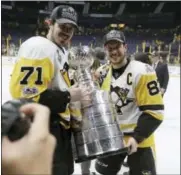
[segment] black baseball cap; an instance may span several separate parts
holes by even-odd
[[[77,29],[78,27],[77,22],[78,18],[77,11],[76,13],[75,9],[69,6],[65,6],[59,5],[61,6],[56,6],[58,7],[54,8],[50,16],[50,19],[54,20],[58,23],[61,24],[68,23],[73,24]]]
[[[107,42],[111,41],[115,41],[113,40],[118,41],[122,43],[125,43],[126,41],[124,34],[124,33],[118,30],[112,30],[104,36],[104,45],[108,43]]]

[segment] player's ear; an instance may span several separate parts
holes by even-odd
[[[54,20],[50,19],[49,20],[49,26],[55,25],[54,24]]]
[[[124,44],[125,51],[127,51],[127,47],[128,49],[127,45],[128,44]]]
[[[50,27],[53,26],[53,22],[54,23],[52,19],[47,19],[46,18],[45,23],[48,28],[52,28]]]

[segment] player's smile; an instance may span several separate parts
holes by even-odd
[[[69,39],[70,37],[71,36],[62,32],[60,32],[59,34],[59,38],[60,37],[65,41]]]
[[[116,53],[110,54],[111,60],[115,60],[116,61],[120,56],[121,58],[121,53],[120,55],[117,51]]]

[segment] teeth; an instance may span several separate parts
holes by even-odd
[[[63,38],[64,40],[68,39],[68,36],[64,35],[63,34]]]
[[[64,34],[61,33],[60,36],[61,36],[63,40],[67,40],[68,38],[68,36]]]

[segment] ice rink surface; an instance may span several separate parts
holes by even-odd
[[[179,175],[180,173],[180,77],[178,76],[173,76],[175,77],[170,76],[170,79],[167,91],[164,97],[165,109],[165,116],[164,121],[160,127],[156,132],[155,136],[156,140],[157,170],[158,175],[167,175],[165,174],[174,175]],[[13,65],[2,65],[2,87],[2,103],[3,103],[8,100],[12,98],[11,97],[9,93],[9,84],[10,76],[12,69]],[[79,164],[75,164],[75,168],[74,175],[80,175],[81,173],[80,166]],[[91,167],[91,171],[95,171],[94,166],[94,160]],[[128,169],[123,168],[119,174],[122,174],[123,170],[124,171]]]

